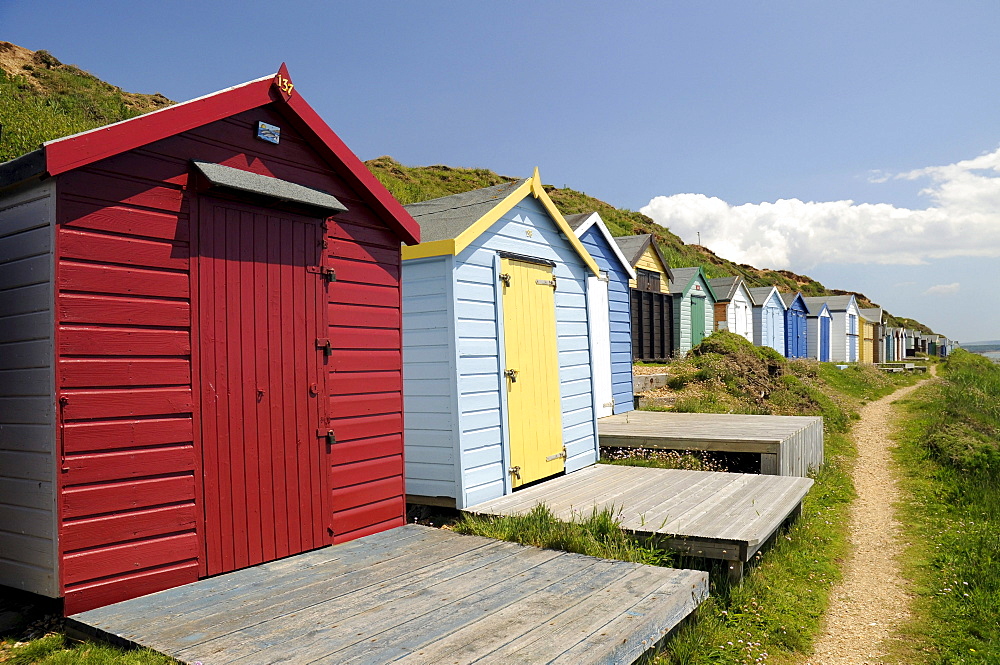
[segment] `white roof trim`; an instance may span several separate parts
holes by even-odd
[[[584,222],[575,229],[574,233],[579,239],[587,230],[596,225],[619,261],[624,268],[630,279],[637,279],[636,272],[622,253],[618,245],[604,223],[598,212],[593,212]]]
[[[193,103],[209,97],[215,96],[221,93],[258,83],[258,82],[274,78],[275,74],[270,75],[232,86],[218,91],[214,91],[196,98],[161,108],[154,111],[137,116],[128,119],[76,133],[71,135],[60,137],[43,143],[42,145],[46,146],[87,134],[105,130],[109,127],[120,125],[131,121],[150,116],[181,106]]]

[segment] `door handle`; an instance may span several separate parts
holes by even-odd
[[[514,369],[508,369],[504,371],[504,376],[509,379],[512,383],[516,383],[517,379],[518,370]]]

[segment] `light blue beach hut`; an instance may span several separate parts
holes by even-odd
[[[750,293],[754,300],[753,316],[754,320],[754,344],[758,346],[767,346],[784,355],[785,351],[785,305],[776,287],[772,286],[751,288]]]
[[[588,276],[600,276],[599,268],[546,193],[537,171],[531,178],[405,206],[421,228],[422,243],[404,248],[402,268],[405,464],[408,501],[465,508],[510,493],[515,487],[594,464],[598,457],[591,330],[587,300]]]
[[[598,213],[592,212],[566,216],[566,220],[601,270],[600,276],[589,275],[587,293],[591,324],[591,341],[594,366],[597,418],[633,410],[632,338],[629,279],[636,279],[636,273],[612,236]]]

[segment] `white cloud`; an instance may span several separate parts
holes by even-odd
[[[957,293],[960,289],[960,283],[955,282],[950,284],[944,284],[932,286],[923,292],[923,295],[951,295]]]
[[[852,201],[806,202],[796,199],[733,206],[720,199],[699,194],[680,194],[654,197],[641,211],[689,242],[695,242],[700,231],[702,244],[729,260],[761,266],[806,271],[821,263],[840,263],[916,265],[935,259],[954,257],[1000,257],[1000,148],[993,152],[945,166],[934,166],[897,174],[874,171],[868,179],[872,182],[927,179],[931,183],[921,191],[932,203],[925,209],[899,208],[889,204],[857,204]]]

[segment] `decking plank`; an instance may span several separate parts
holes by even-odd
[[[653,643],[663,637],[707,596],[706,573],[659,568],[540,549],[409,524],[375,536],[193,583],[185,588],[139,598],[69,617],[72,625],[154,648],[183,662],[254,665],[273,662],[360,663],[517,662],[517,658],[595,665],[634,661]],[[187,606],[198,608],[194,620],[186,611]],[[205,597],[210,595],[212,611],[206,612]],[[157,615],[161,600],[170,604]]]
[[[734,552],[756,551],[760,544],[772,536],[790,514],[797,510],[813,481],[807,478],[605,465],[595,465],[579,472],[553,479],[515,493],[516,501],[509,496],[472,506],[466,512],[482,514],[508,515],[525,513],[538,503],[546,504],[558,518],[568,520],[588,515],[593,509],[614,505],[616,515],[624,529],[643,536],[659,535],[681,542],[695,550],[704,550],[709,558],[731,558]],[[559,497],[556,502],[550,504],[549,496]]]
[[[822,418],[810,416],[784,416],[729,414],[705,414],[643,411],[632,411],[599,419],[598,426],[600,445],[606,447],[751,453],[776,456],[773,464],[768,464],[768,469],[775,469],[779,474],[805,476],[811,468],[816,468],[823,463]]]

